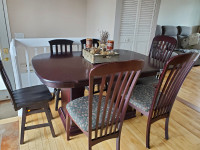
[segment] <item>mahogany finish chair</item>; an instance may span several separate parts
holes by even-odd
[[[57,39],[49,41],[51,54],[51,57],[56,56],[63,56],[72,55],[72,49],[73,41],[65,39]],[[68,51],[68,47],[69,45],[69,49]]]
[[[160,68],[163,69],[163,68],[166,63],[171,57],[173,52],[176,47],[177,43],[177,40],[175,38],[167,36],[161,35],[162,36],[158,36],[154,37],[149,54],[149,63],[153,65],[155,68],[155,66]],[[158,83],[158,80],[156,76],[150,76],[148,77],[140,78],[137,84],[149,84],[154,85]],[[161,72],[162,71],[158,72],[158,76],[159,76]]]
[[[157,59],[157,61],[165,63],[169,60],[173,52],[176,47],[177,41],[175,38],[167,36],[162,35],[160,36],[156,36],[153,40],[149,54],[149,58],[154,58],[155,62]]]
[[[82,39],[81,42],[81,48],[82,50],[86,48],[86,39]],[[99,45],[99,40],[97,39],[93,39],[93,41],[92,42],[94,43],[92,43],[93,47],[98,47]],[[94,88],[94,94],[97,93],[99,93],[100,89],[99,91],[100,88],[98,84],[97,84],[93,86],[97,88]],[[107,88],[107,83],[104,90],[104,92]],[[88,87],[85,88],[88,90]]]
[[[120,138],[122,126],[124,118],[127,108],[131,93],[140,74],[142,67],[143,69],[144,62],[140,60],[130,60],[132,61],[110,63],[106,64],[97,65],[90,71],[89,82],[89,96],[81,97],[69,102],[66,107],[68,113],[67,114],[66,131],[67,129],[67,140],[69,140],[69,136],[70,118],[77,125],[88,138],[88,149],[91,150],[91,147],[96,144],[105,140],[113,138],[117,138],[117,150],[121,149],[120,148]],[[101,82],[100,91],[99,95],[93,95],[93,85],[96,81]],[[107,81],[108,83],[108,88],[106,92],[106,96],[103,95],[104,86]],[[91,133],[94,132],[94,134]]]
[[[72,55],[72,47],[73,41],[65,39],[57,39],[49,41],[51,54],[51,57],[56,57],[60,58],[58,57],[68,56]],[[58,109],[58,104],[61,99],[60,94],[61,89],[54,88],[54,91],[53,98],[56,98],[55,110],[57,111]],[[68,49],[69,46],[69,51]]]
[[[166,64],[159,80],[159,82],[156,88],[155,88],[150,85],[136,85],[136,86],[133,91],[133,95],[132,95],[130,100],[129,105],[148,117],[146,132],[146,148],[150,148],[149,142],[150,140],[150,130],[151,124],[163,118],[166,118],[165,125],[165,139],[168,139],[168,129],[169,119],[172,107],[179,90],[187,75],[191,69],[194,63],[197,59],[199,56],[199,54],[193,53],[189,53],[187,54],[179,55],[174,57],[169,60]]]
[[[81,49],[87,48],[86,47],[86,39],[82,39],[81,42]],[[99,42],[98,44],[99,40],[97,39],[93,39],[93,47],[98,47],[99,46]]]
[[[4,68],[1,59],[0,61],[0,72],[2,76],[2,78],[4,82],[11,97],[11,101],[14,107],[15,111],[16,111],[22,108],[22,116],[21,129],[21,133],[20,144],[23,144],[24,142],[24,134],[25,130],[28,130],[43,127],[49,126],[53,137],[55,137],[55,134],[51,120],[53,118],[50,110],[48,102],[52,100],[52,96],[48,89],[45,85],[41,85],[24,88],[16,90],[13,90],[9,79]],[[47,117],[48,123],[41,124],[29,126],[25,126],[26,120],[26,116],[32,114],[36,113],[40,113],[41,112],[45,112]]]

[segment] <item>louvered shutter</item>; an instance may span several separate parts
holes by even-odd
[[[156,0],[140,0],[140,4],[138,16],[138,20],[136,30],[135,38],[133,46],[133,50],[140,53],[148,55],[149,49],[149,43],[151,42],[150,38],[151,38],[152,31],[152,27],[154,19],[155,12]]]
[[[120,26],[119,48],[124,49],[131,50],[134,39],[136,25],[137,11],[138,4],[138,0],[123,0],[122,3],[121,19]]]
[[[115,39],[118,41],[117,48],[131,50],[140,53],[148,55],[148,53],[152,39],[152,34],[156,33],[155,32],[155,28],[157,20],[158,15],[158,11],[156,10],[160,8],[156,6],[157,2],[161,0],[122,0],[121,3],[122,3],[120,13],[120,22],[119,28],[115,28],[115,30],[120,30],[117,36],[119,37]]]

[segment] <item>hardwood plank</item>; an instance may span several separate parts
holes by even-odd
[[[192,69],[185,80],[182,86],[180,92],[179,90],[178,97],[179,97],[198,107],[200,108],[200,98],[199,100],[200,94],[200,66],[195,66],[197,67],[193,67]]]
[[[13,118],[2,119],[0,120],[0,124],[4,124],[17,121],[19,120],[19,117],[11,117]]]
[[[176,99],[189,107],[195,110],[200,113],[200,107],[198,107],[191,103],[177,96],[177,98]]]

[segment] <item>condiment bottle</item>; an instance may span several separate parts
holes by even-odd
[[[107,45],[107,50],[113,50],[114,46],[114,40],[108,40]]]
[[[93,40],[94,39],[88,38],[86,40],[86,48],[92,48],[92,44]]]

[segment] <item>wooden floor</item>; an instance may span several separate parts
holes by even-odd
[[[183,84],[180,91],[179,92],[178,97],[179,97],[198,107],[200,108],[200,66],[198,67],[193,67],[192,71],[189,74]]]
[[[164,119],[157,122],[153,124],[151,130],[150,145],[152,150],[156,150],[160,149],[163,150],[167,149],[174,150],[200,150],[200,113],[190,108],[184,104],[176,100],[172,110],[172,111],[169,123],[169,140],[164,140]],[[63,126],[57,112],[54,111],[54,102],[51,102],[51,109],[54,117],[53,124],[57,138],[52,138],[49,127],[25,131],[25,144],[21,145],[20,148],[22,150],[44,150],[42,149],[51,150],[87,150],[87,139],[85,135],[81,134],[77,136],[72,137],[70,141],[66,141],[66,137]],[[147,118],[144,116],[142,116],[138,113],[136,118],[124,121],[121,138],[121,150],[141,150],[145,149],[146,128]],[[200,107],[200,67],[195,67],[189,75],[184,83],[178,96],[188,102]],[[93,147],[94,150],[116,150],[116,143],[115,139],[112,139],[98,144]],[[29,116],[27,120],[27,125],[31,125],[44,122],[47,122],[45,115],[42,113],[30,116]]]

